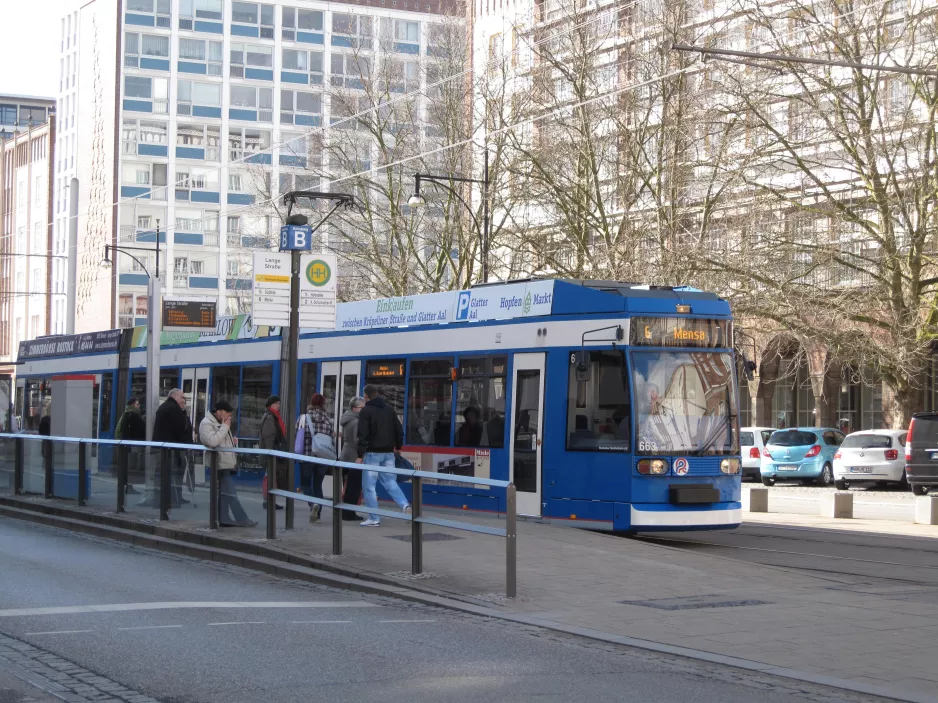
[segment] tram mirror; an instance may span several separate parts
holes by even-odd
[[[571,354],[571,362],[575,367],[577,381],[582,382],[590,381],[590,372],[591,368],[589,351],[581,350]]]

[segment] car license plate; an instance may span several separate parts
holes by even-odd
[[[872,467],[850,467],[850,473],[872,473]]]
[[[796,471],[800,468],[796,465],[779,465],[778,468],[779,471]]]

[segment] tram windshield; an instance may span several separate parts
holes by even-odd
[[[738,453],[738,438],[736,430],[736,384],[732,354],[700,351],[643,351],[632,353],[633,378],[636,408],[636,446],[639,454],[664,454],[719,455]]]

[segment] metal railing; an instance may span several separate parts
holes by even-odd
[[[85,506],[89,498],[88,447],[114,447],[117,452],[116,500],[115,511],[124,514],[131,447],[158,450],[159,520],[168,522],[172,508],[174,452],[203,451],[209,474],[209,528],[218,530],[221,492],[218,462],[221,453],[231,453],[244,457],[258,457],[265,464],[270,501],[266,514],[266,538],[272,540],[277,538],[277,512],[271,505],[277,496],[286,499],[285,530],[293,530],[296,501],[332,509],[332,554],[341,555],[343,551],[343,523],[341,511],[357,511],[411,522],[412,573],[423,573],[423,526],[427,525],[506,538],[506,595],[514,599],[517,591],[517,522],[515,485],[508,481],[384,467],[317,458],[283,451],[243,448],[224,448],[210,449],[202,445],[122,440],[93,439],[0,433],[0,441],[14,440],[13,465],[13,491],[17,496],[24,493],[24,473],[27,442],[42,443],[43,497],[54,498],[55,444],[77,446],[77,505]],[[502,528],[425,515],[423,507],[423,481],[442,479],[450,485],[481,486],[506,489],[505,511],[506,525]],[[350,471],[369,471],[407,477],[412,483],[410,513],[342,502],[343,475]],[[332,498],[320,498],[295,492],[295,462],[317,465],[332,470]],[[290,486],[277,487],[277,459],[287,462]]]

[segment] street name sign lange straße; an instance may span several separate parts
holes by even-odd
[[[290,253],[267,252],[255,252],[253,257],[252,306],[253,321],[255,325],[289,326],[290,322],[291,258]]]

